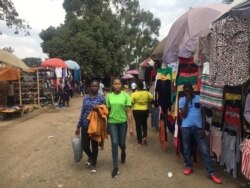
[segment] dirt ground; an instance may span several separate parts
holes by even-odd
[[[71,100],[71,107],[59,110],[49,111],[41,113],[33,112],[24,116],[23,118],[12,118],[0,122],[0,188],[84,188],[82,187],[96,188],[100,187],[105,188],[161,188],[165,187],[172,188],[177,188],[181,187],[190,188],[206,188],[221,187],[225,188],[250,187],[250,184],[243,186],[239,182],[234,180],[216,165],[219,171],[219,175],[223,181],[223,185],[216,185],[206,176],[206,172],[201,163],[195,165],[193,174],[186,176],[182,175],[183,165],[183,160],[177,158],[172,142],[172,136],[169,135],[168,147],[166,151],[163,151],[159,144],[158,133],[149,126],[148,146],[141,147],[137,146],[135,137],[127,136],[127,160],[125,165],[120,165],[120,174],[118,178],[111,179],[112,161],[111,154],[110,139],[106,140],[104,150],[99,151],[97,170],[97,174],[90,174],[90,170],[83,165],[87,159],[86,154],[80,163],[75,164],[73,160],[73,155],[71,142],[74,136],[74,131],[79,118],[81,103],[81,97],[76,97]],[[172,172],[174,177],[168,177],[168,172]]]

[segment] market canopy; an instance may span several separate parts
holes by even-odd
[[[4,64],[4,66],[19,68],[19,69],[26,70],[26,71],[30,69],[23,61],[16,56],[4,50],[0,50],[0,64]]]
[[[20,70],[16,68],[10,67],[1,67],[0,70],[0,81],[18,80],[20,77]]]
[[[154,60],[161,60],[163,57],[164,48],[166,43],[167,37],[166,37],[156,46],[151,55],[151,59]]]
[[[250,1],[248,0],[234,0],[230,5],[230,6],[229,10],[225,12],[220,15],[219,16],[214,22],[218,21],[219,20],[223,19],[229,16],[230,17],[238,17],[250,19]]]
[[[81,69],[80,68],[79,64],[76,62],[72,60],[68,60],[66,61],[65,62],[66,66],[67,64],[68,69],[77,70]]]
[[[41,63],[41,67],[47,67],[54,68],[58,67],[67,68],[67,67],[66,63],[62,60],[58,58],[51,58],[49,59],[48,59],[44,61]]]
[[[205,36],[210,32],[209,25],[223,12],[227,11],[230,5],[222,4],[213,4],[205,7],[194,8],[189,10],[177,19],[172,26],[168,34],[165,46],[163,57],[163,62],[166,64],[177,62],[179,56],[180,57],[187,58],[191,57],[196,50],[198,46],[199,38]]]
[[[130,70],[126,71],[127,74],[138,75],[139,73],[139,71],[135,69],[134,70]]]
[[[129,79],[134,78],[134,76],[130,74],[127,73],[125,74],[120,78],[123,79]]]

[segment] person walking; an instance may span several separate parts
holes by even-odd
[[[98,94],[99,92],[99,94],[104,96],[104,88],[105,88],[104,84],[100,82],[99,87]]]
[[[68,81],[69,80],[65,80],[64,89],[64,100],[66,104],[65,103],[66,107],[69,107],[69,103],[71,94],[71,87]]]
[[[122,91],[122,83],[120,79],[119,78],[115,78],[112,83],[113,91],[107,95],[106,102],[106,104],[109,110],[108,123],[108,131],[110,135],[111,139],[112,152],[113,168],[111,175],[112,179],[118,176],[119,175],[118,160],[118,146],[120,147],[121,151],[121,163],[124,164],[126,159],[126,140],[127,128],[129,128],[130,133],[131,137],[133,135],[132,118],[131,106],[131,102],[130,98],[128,94]]]
[[[13,107],[14,105],[14,100],[15,102],[14,95],[14,89],[13,82],[11,81],[8,82],[7,93],[7,106],[9,107]]]
[[[132,92],[135,92],[137,88],[137,85],[133,79],[133,83],[132,81],[131,86]]]
[[[80,116],[75,133],[77,135],[81,134],[83,151],[87,154],[88,158],[88,161],[86,162],[86,166],[91,168],[91,173],[96,173],[96,168],[98,153],[98,142],[93,139],[91,139],[88,133],[89,120],[87,118],[89,114],[93,109],[97,107],[97,105],[105,104],[105,99],[102,95],[98,94],[99,87],[99,83],[97,80],[93,80],[90,84],[90,90],[89,94],[84,96],[83,99],[81,112]],[[91,150],[90,147],[90,142],[91,144]]]
[[[153,98],[152,94],[145,89],[142,81],[139,81],[137,90],[131,94],[132,107],[133,111],[133,115],[135,120],[138,145],[138,146],[142,146],[142,144],[146,145],[147,143],[147,120],[149,112],[148,105],[149,102],[153,100]]]
[[[201,107],[200,102],[200,96],[193,93],[193,87],[191,83],[188,82],[184,84],[183,88],[185,96],[179,99],[179,108],[182,119],[181,131],[183,140],[183,154],[185,162],[186,167],[183,172],[184,175],[190,175],[193,171],[193,166],[191,156],[191,146],[190,141],[192,135],[200,150],[208,175],[215,183],[220,184],[222,183],[221,179],[216,176],[214,170],[213,163],[209,154],[209,150],[205,138],[205,110]]]
[[[57,88],[57,93],[58,97],[57,108],[63,108],[65,105],[65,93],[63,84],[63,80],[61,79],[60,78]]]

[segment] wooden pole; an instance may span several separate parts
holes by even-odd
[[[38,68],[36,72],[37,76],[37,90],[38,102],[37,100],[39,107],[40,105],[40,88],[39,77],[39,73]]]
[[[21,107],[22,103],[22,93],[21,89],[22,91],[21,84],[21,74],[18,80],[19,90],[19,104]]]

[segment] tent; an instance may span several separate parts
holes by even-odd
[[[0,70],[0,81],[13,80],[18,80],[20,77],[20,70],[16,69],[17,68],[7,67],[1,67]]]
[[[164,49],[167,39],[167,37],[166,37],[156,46],[151,55],[151,59],[154,60],[162,60]]]
[[[21,98],[22,98],[21,93],[21,88],[20,73],[21,71],[19,69],[11,67],[1,67],[0,70],[0,81],[9,81],[18,80],[19,93],[19,97],[20,105],[22,105]]]
[[[4,50],[0,50],[0,64],[3,64],[4,66],[8,66],[17,68],[27,71],[30,69],[23,61],[16,56]]]
[[[228,10],[228,5],[222,4],[213,4],[205,7],[194,8],[189,10],[177,19],[172,26],[168,34],[164,50],[163,58],[163,62],[166,64],[177,62],[178,57],[188,58],[192,56],[197,49],[199,37],[206,36],[210,31],[209,26],[221,13]]]
[[[229,10],[225,12],[218,16],[218,17],[214,22],[218,21],[219,20],[223,19],[229,16],[230,17],[235,17],[233,16],[244,18],[250,19],[250,1],[248,0],[234,0],[233,3],[230,4],[230,6]]]

